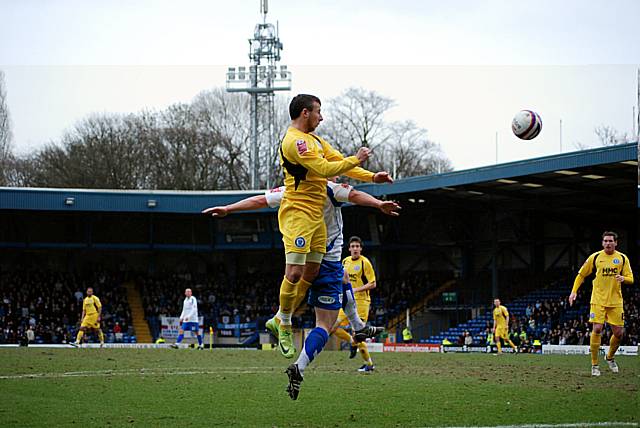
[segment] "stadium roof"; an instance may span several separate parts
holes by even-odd
[[[636,196],[638,169],[638,144],[627,144],[549,156],[490,166],[435,175],[414,177],[403,179],[387,185],[364,184],[357,187],[373,195],[407,199],[413,195],[440,193],[456,198],[475,199],[491,198],[491,200],[518,199],[549,195],[557,196],[577,194],[588,197],[601,195],[610,197],[618,189],[633,189],[634,193],[631,197]],[[80,189],[11,188],[0,188],[0,209],[57,211],[152,212],[186,214],[197,214],[205,207],[228,204],[246,197],[259,194],[263,191],[215,191],[211,192],[183,191],[96,190]]]
[[[430,190],[440,190],[448,192],[458,192],[460,197],[468,196],[473,197],[488,195],[500,197],[516,196],[516,192],[541,193],[564,191],[598,191],[606,186],[608,188],[633,183],[637,186],[638,160],[638,145],[633,143],[622,145],[612,146],[555,155],[478,168],[435,175],[413,177],[397,181],[389,185],[379,185],[369,184],[358,186],[359,189],[377,196],[388,195],[397,195]]]

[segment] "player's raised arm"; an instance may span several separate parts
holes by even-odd
[[[346,176],[358,180],[367,182],[382,183],[391,183],[394,181],[386,171],[374,173],[358,166],[344,173]],[[339,161],[343,159],[343,155],[324,140],[320,139],[325,154],[325,158],[331,161]]]
[[[352,189],[349,195],[349,202],[362,206],[367,206],[371,207],[376,208],[383,212],[384,214],[392,216],[400,216],[398,211],[402,208],[396,202],[392,201],[383,201],[376,198],[364,192]]]
[[[315,145],[311,144],[304,140],[298,140],[282,144],[282,151],[285,158],[300,165],[317,175],[326,178],[341,175],[352,169],[367,160],[370,154],[370,149],[361,147],[355,155],[344,158],[342,160],[330,161],[321,155]]]
[[[210,215],[213,217],[224,217],[233,212],[254,210],[266,208],[268,207],[267,201],[265,195],[256,195],[225,206],[219,206],[207,208],[202,211],[203,214]]]

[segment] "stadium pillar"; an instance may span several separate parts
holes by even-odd
[[[492,261],[491,265],[492,273],[492,298],[496,298],[499,292],[498,279],[498,227],[497,223],[496,212],[493,210],[492,223],[493,238],[492,243]]]

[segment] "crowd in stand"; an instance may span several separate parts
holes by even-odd
[[[102,328],[109,339],[116,331],[133,335],[130,310],[126,298],[126,290],[122,287],[123,279],[119,274],[93,273],[86,275],[45,271],[0,272],[0,343],[17,343],[23,336],[32,336],[35,342],[64,343],[73,340],[82,310],[82,301],[87,287],[91,286],[103,305]],[[258,272],[248,273],[233,278],[222,271],[209,275],[179,273],[137,276],[134,281],[140,288],[146,316],[155,339],[160,334],[160,316],[180,316],[185,288],[191,288],[198,301],[200,315],[204,316],[206,325],[214,325],[218,323],[253,322],[266,319],[277,311],[279,282],[275,276]],[[575,307],[569,308],[566,296],[551,300],[540,301],[527,307],[523,316],[517,317],[511,313],[511,339],[519,346],[528,346],[535,338],[546,344],[564,344],[573,345],[588,344],[591,326],[588,320],[589,294],[582,289]],[[419,273],[412,273],[398,279],[379,281],[378,287],[372,291],[372,305],[370,321],[381,325],[437,287],[438,283]],[[634,288],[625,288],[626,333],[622,344],[638,344],[640,332],[640,292]],[[309,310],[298,312],[297,325],[313,324],[313,313]],[[473,339],[464,334],[459,339],[460,344],[468,344]],[[603,335],[603,343],[608,343],[610,332],[608,328]],[[492,329],[489,322],[487,333]]]
[[[27,338],[36,343],[67,343],[75,339],[74,334],[79,326],[83,300],[87,287],[93,287],[102,304],[102,330],[109,337],[114,328],[133,334],[131,330],[131,317],[125,290],[121,287],[122,280],[116,276],[103,273],[93,273],[89,275],[43,271],[0,272],[0,343],[19,343],[22,338]]]
[[[248,274],[232,279],[222,272],[214,276],[198,275],[190,273],[139,276],[136,282],[140,286],[146,315],[150,325],[152,335],[158,338],[160,331],[160,316],[177,317],[181,314],[185,288],[191,288],[198,301],[199,314],[204,317],[204,325],[215,325],[220,322],[225,323],[232,323],[238,320],[242,322],[252,322],[272,316],[278,309],[278,283],[274,280],[270,280],[260,273]]]
[[[372,298],[372,314],[379,324],[383,324],[405,310],[412,305],[419,301],[438,286],[438,282],[433,280],[424,272],[410,272],[399,278],[378,280],[378,285],[376,289],[371,292]],[[370,315],[371,320],[375,319]]]
[[[510,337],[516,345],[530,346],[534,339],[538,339],[542,344],[563,345],[589,345],[591,328],[589,320],[589,303],[590,291],[581,290],[576,303],[573,308],[569,307],[567,296],[562,296],[554,300],[540,301],[526,308],[524,316],[516,317],[512,312],[510,323]],[[637,289],[624,289],[625,334],[621,345],[638,345],[640,341],[640,321],[639,317],[640,293]],[[608,344],[612,333],[610,327],[603,330],[602,343]],[[488,337],[493,323],[488,324],[485,332]]]
[[[178,274],[161,274],[150,276],[139,276],[135,282],[140,286],[146,316],[154,338],[160,334],[162,316],[177,317],[181,313],[185,288],[191,288],[198,301],[199,314],[204,317],[205,326],[238,321],[243,322],[253,322],[267,319],[277,312],[279,299],[279,276],[269,275],[257,272],[249,273],[233,278],[221,271],[213,275],[199,275],[187,272]],[[433,283],[420,273],[411,273],[398,280],[378,281],[378,287],[371,292],[373,302],[369,319],[382,325],[389,319],[402,311],[418,297],[423,295],[433,288]],[[294,325],[312,328],[315,318],[311,311],[303,307],[294,318]]]

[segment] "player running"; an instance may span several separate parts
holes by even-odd
[[[624,321],[623,302],[621,288],[622,283],[633,284],[634,280],[629,261],[626,255],[616,250],[618,235],[611,231],[605,231],[602,236],[602,242],[603,250],[594,253],[589,256],[577,274],[569,299],[569,304],[573,305],[577,297],[577,292],[587,276],[595,272],[590,303],[590,315],[589,320],[592,324],[592,331],[590,339],[590,348],[592,367],[591,372],[593,377],[601,375],[598,363],[598,354],[601,343],[601,335],[605,321],[611,326],[612,332],[609,351],[606,357],[606,361],[612,373],[619,373],[619,367],[613,358],[623,338],[624,330]]]
[[[369,291],[376,288],[376,276],[372,265],[369,259],[362,255],[362,240],[356,236],[352,236],[349,241],[349,250],[351,255],[345,258],[342,262],[345,272],[348,276],[353,288],[357,310],[359,317],[366,323],[368,319],[371,300]],[[365,364],[358,369],[360,372],[370,372],[375,369],[365,341],[357,343],[342,327],[347,327],[346,314],[341,310],[332,332],[343,341],[349,342],[351,346],[350,358],[354,358],[359,349]]]
[[[323,209],[326,197],[327,178],[343,174],[358,180],[380,183],[392,182],[387,172],[372,173],[357,166],[367,160],[370,155],[370,150],[362,146],[354,156],[344,157],[321,138],[312,133],[322,120],[320,99],[312,95],[301,94],[293,98],[289,107],[291,123],[280,145],[280,159],[285,175],[285,191],[278,215],[279,227],[283,237],[286,261],[285,273],[280,289],[280,307],[281,323],[279,327],[279,347],[284,356],[291,359],[296,353],[293,343],[291,320],[298,292],[298,286],[308,288],[317,275],[323,255],[326,251],[326,228],[323,216]]]
[[[517,352],[517,347],[511,340],[509,337],[509,313],[506,307],[501,305],[500,299],[496,298],[494,301],[493,320],[494,320],[492,331],[496,345],[498,350],[497,355],[502,355],[502,340],[507,341],[514,351]]]
[[[81,346],[83,336],[87,330],[93,331],[98,333],[100,343],[100,347],[104,347],[104,335],[100,327],[102,305],[99,298],[93,294],[93,288],[89,287],[86,291],[86,296],[83,300],[83,309],[81,317],[81,325],[76,338],[75,342],[70,343],[71,346],[77,347]]]
[[[199,328],[198,312],[197,299],[193,296],[191,288],[187,288],[185,291],[185,298],[183,302],[183,309],[179,321],[180,326],[179,335],[175,343],[170,346],[173,348],[178,350],[179,344],[183,341],[185,331],[195,331],[197,336],[198,344],[197,350],[203,350],[203,340]]]

